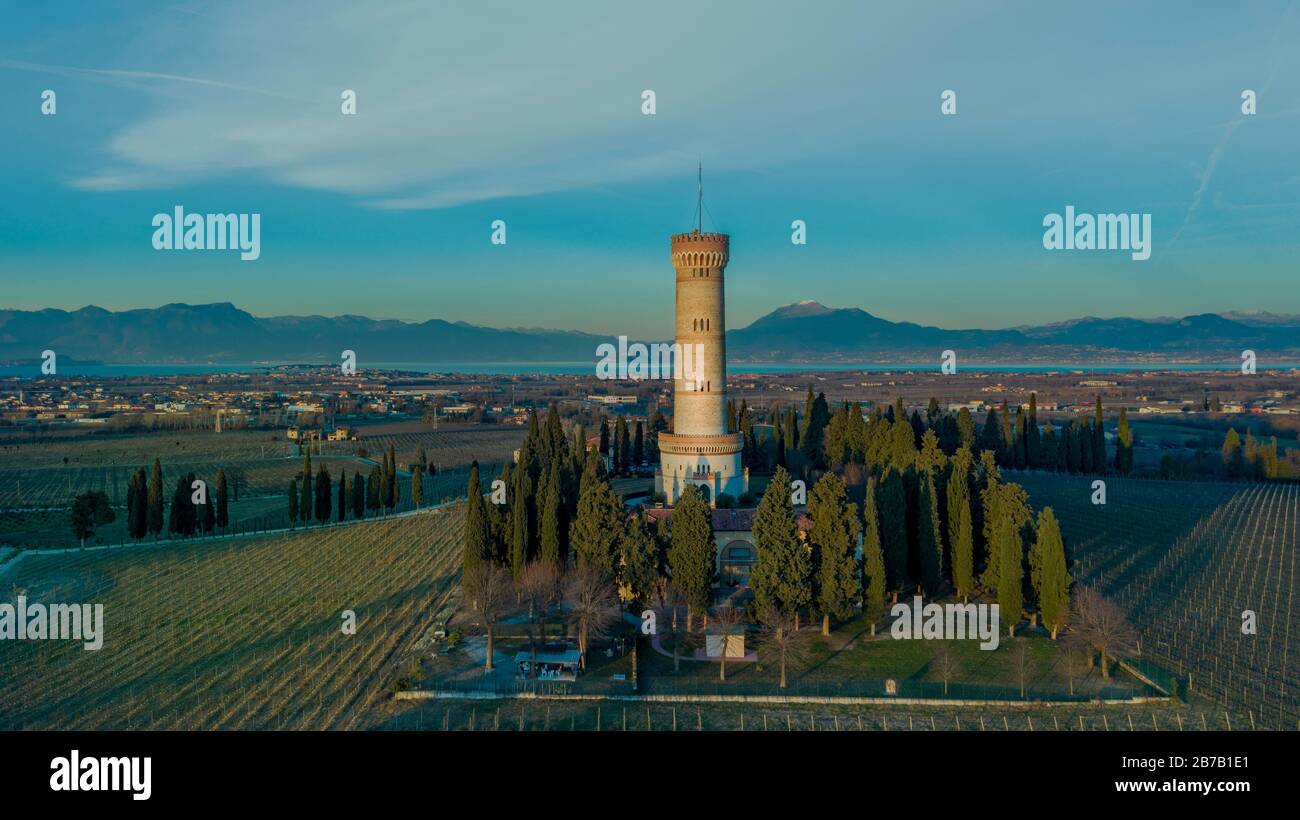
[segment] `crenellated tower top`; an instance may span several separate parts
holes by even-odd
[[[703,232],[697,230],[671,236],[671,253],[672,263],[675,268],[699,268],[720,269],[725,267],[729,260],[729,235],[715,232]]]

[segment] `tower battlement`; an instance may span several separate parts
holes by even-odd
[[[671,235],[671,258],[675,268],[692,268],[697,267],[718,268],[725,267],[729,260],[729,235],[722,233],[692,231],[687,233]]]

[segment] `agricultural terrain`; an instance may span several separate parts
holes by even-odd
[[[1060,519],[1077,580],[1096,585],[1127,609],[1142,638],[1142,654],[1190,679],[1193,689],[1272,726],[1300,727],[1300,658],[1294,650],[1300,635],[1300,617],[1297,613],[1297,531],[1300,526],[1300,485],[1292,483],[1207,483],[1108,478],[1106,504],[1092,504],[1092,478],[1028,473],[1013,479],[1027,487],[1033,507],[1052,506]],[[1247,634],[1243,629],[1247,611],[1255,615],[1255,634]]]
[[[364,727],[372,706],[387,693],[402,656],[442,610],[454,607],[460,550],[460,506],[408,516],[289,534],[181,544],[26,556],[0,577],[0,600],[11,601],[20,593],[39,603],[95,601],[104,605],[105,639],[101,650],[87,651],[76,641],[0,641],[0,729],[323,729]],[[343,612],[356,613],[356,634],[343,634]]]

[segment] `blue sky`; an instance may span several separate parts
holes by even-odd
[[[811,9],[787,3],[124,3],[101,9],[74,2],[0,3],[0,281],[3,307],[154,306],[169,302],[230,301],[258,315],[350,313],[411,320],[443,318],[497,326],[536,326],[655,336],[669,326],[673,302],[667,234],[687,228],[693,215],[696,162],[704,161],[708,225],[732,233],[727,323],[741,326],[777,306],[802,299],[863,308],[886,318],[955,327],[1001,327],[1094,315],[1163,316],[1236,309],[1300,313],[1300,11],[1296,3],[815,3]],[[1154,236],[1151,260],[1135,263],[1127,253],[1044,251],[1042,217],[1072,204],[1082,212],[1151,212]],[[154,251],[150,219],[177,204],[191,211],[261,213],[261,259],[244,263],[233,253]],[[358,115],[339,114],[341,90],[357,91]],[[1258,115],[1240,114],[1242,89],[1258,92]],[[958,115],[940,115],[942,90],[957,91]],[[488,242],[493,219],[507,221],[508,245]],[[793,219],[807,221],[808,245],[789,243]],[[41,116],[40,95],[57,91],[58,115]],[[656,115],[641,115],[642,90],[657,94]]]

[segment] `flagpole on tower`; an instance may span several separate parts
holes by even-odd
[[[702,220],[703,216],[702,201],[702,159],[697,167],[697,201],[698,223],[697,232],[702,234]]]

